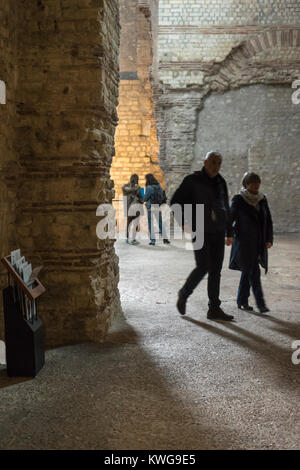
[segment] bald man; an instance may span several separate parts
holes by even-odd
[[[224,255],[224,245],[232,245],[232,229],[230,221],[230,216],[227,185],[224,179],[219,173],[222,162],[222,156],[219,152],[211,151],[205,156],[203,168],[185,177],[183,181],[171,199],[171,205],[179,203],[184,210],[184,204],[191,204],[193,209],[190,223],[192,232],[197,233],[195,210],[197,204],[204,204],[204,242],[201,249],[194,249],[196,267],[190,274],[178,294],[177,308],[181,315],[186,314],[186,303],[188,298],[206,274],[208,274],[207,288],[209,301],[208,306],[207,318],[211,320],[231,321],[234,317],[225,313],[220,307],[221,303],[219,296],[220,292],[220,281]],[[183,213],[183,218],[180,223],[186,227],[186,221]]]

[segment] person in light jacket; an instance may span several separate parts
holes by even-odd
[[[229,268],[235,270],[241,270],[241,275],[237,297],[238,308],[247,311],[253,311],[253,307],[249,305],[248,301],[250,293],[250,288],[252,288],[256,303],[261,314],[270,311],[266,305],[260,277],[260,264],[265,270],[266,274],[268,270],[268,249],[272,247],[273,243],[273,225],[270,211],[266,197],[259,191],[261,182],[261,179],[258,174],[251,172],[246,172],[242,180],[242,188],[239,194],[235,195],[232,200],[230,211],[232,224],[234,225],[234,234],[231,252]]]

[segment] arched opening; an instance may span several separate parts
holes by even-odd
[[[164,187],[164,175],[159,163],[159,145],[157,137],[156,119],[154,112],[153,81],[151,75],[151,71],[153,64],[153,30],[156,26],[157,2],[148,2],[136,0],[129,2],[125,0],[120,0],[120,16],[121,30],[119,59],[120,63],[120,76],[118,114],[118,124],[115,137],[115,155],[112,162],[111,171],[111,177],[114,182],[115,195],[114,204],[118,221],[118,227],[124,231],[123,209],[123,202],[122,185],[128,182],[132,174],[138,174],[140,187],[145,187],[145,177],[146,173],[152,173]]]

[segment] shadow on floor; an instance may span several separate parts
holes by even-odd
[[[273,315],[266,315],[263,317],[267,320],[271,322],[270,326],[272,330],[276,331],[276,332],[284,334],[294,339],[300,339],[300,316],[299,318],[299,322],[288,322],[277,318],[272,316]],[[258,316],[261,314],[257,314]]]
[[[221,325],[231,331],[229,332],[219,327],[215,326],[216,322],[213,324],[202,322],[189,317],[182,317],[185,321],[190,322],[214,334],[221,336],[229,341],[261,355],[266,359],[277,373],[282,374],[290,373],[292,375],[296,374],[295,366],[291,363],[292,349],[289,350],[265,339],[264,337],[253,333],[239,326],[234,322],[220,322]],[[289,387],[294,390],[294,384],[291,379]],[[237,333],[237,335],[232,333]]]
[[[213,449],[230,448],[235,439],[231,434],[230,428],[224,433],[218,424],[207,411],[205,403],[194,408],[192,403],[185,403],[184,393],[181,397],[172,393],[172,378],[155,356],[149,354],[141,344],[133,343],[137,336],[133,328],[126,326],[126,336],[119,336],[120,342],[107,342],[99,344],[89,343],[47,351],[46,363],[35,382],[34,387],[27,387],[26,383],[20,384],[11,391],[2,395],[0,405],[0,435],[5,436],[1,441],[1,449],[99,449],[103,450],[174,449]],[[18,421],[18,433],[14,430]]]

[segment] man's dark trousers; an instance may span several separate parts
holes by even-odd
[[[180,297],[187,299],[191,294],[206,274],[208,273],[208,279],[207,286],[209,302],[209,308],[219,307],[221,303],[219,298],[221,273],[224,256],[224,251],[225,233],[223,232],[207,233],[204,234],[204,244],[201,250],[194,250],[194,252],[196,263],[196,267],[190,274],[181,290],[179,292]]]

